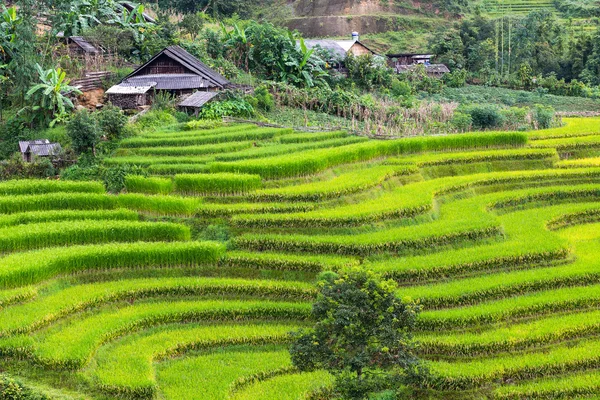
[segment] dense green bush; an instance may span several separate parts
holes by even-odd
[[[160,111],[152,110],[142,115],[137,119],[136,123],[141,129],[146,130],[151,130],[170,125],[177,123],[176,118],[170,113],[164,110]]]
[[[67,125],[67,132],[72,142],[73,149],[78,153],[95,153],[96,147],[100,139],[101,132],[97,122],[91,114],[86,110],[82,110],[77,112],[71,121]]]
[[[467,108],[466,112],[471,116],[472,120],[472,124],[474,128],[483,130],[488,129],[497,128],[503,125],[505,121],[505,119],[498,107],[491,105],[478,105]]]
[[[23,161],[20,154],[16,154],[7,160],[0,162],[0,180],[5,180],[19,178],[48,178],[56,175],[56,170],[49,158],[36,158],[30,163]]]
[[[105,137],[110,140],[120,139],[123,135],[128,120],[124,113],[118,108],[109,103],[103,107],[103,109],[95,114],[95,117],[102,132]]]
[[[225,116],[249,118],[253,116],[255,113],[254,107],[246,100],[242,99],[231,99],[229,100],[214,102],[210,102],[203,107],[200,113],[200,118],[213,119],[219,119]]]
[[[194,120],[187,122],[184,126],[184,130],[204,130],[215,129],[220,127],[224,124],[220,121],[216,120]]]
[[[555,117],[555,111],[552,107],[540,105],[535,105],[533,116],[538,126],[538,129],[547,129],[552,127],[554,123]]]
[[[4,375],[0,375],[0,399],[7,400],[50,400],[50,397],[40,393],[37,393],[23,385],[22,383],[9,377]]]

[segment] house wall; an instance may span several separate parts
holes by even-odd
[[[348,52],[353,55],[355,56],[359,56],[369,54],[373,54],[373,52],[371,51],[363,45],[359,43],[354,43]]]
[[[109,101],[114,105],[122,109],[134,109],[138,107],[148,105],[150,102],[149,96],[146,94],[109,94],[108,97]]]
[[[173,74],[192,73],[192,72],[180,64],[168,57],[163,54],[151,63],[138,72],[136,75],[164,74]]]

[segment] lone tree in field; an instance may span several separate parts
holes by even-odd
[[[295,339],[290,351],[293,364],[300,370],[326,369],[336,377],[336,392],[344,398],[351,399],[363,399],[371,392],[383,389],[390,376],[389,371],[393,370],[395,375],[393,380],[397,383],[412,381],[421,372],[421,366],[415,354],[415,346],[411,332],[414,326],[419,307],[412,303],[403,301],[395,295],[396,283],[390,280],[381,281],[375,273],[357,268],[337,274],[326,272],[319,282],[320,292],[312,310],[312,316],[316,322],[313,328],[294,333]]]

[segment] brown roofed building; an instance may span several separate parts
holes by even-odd
[[[122,108],[134,108],[151,104],[155,93],[159,91],[167,92],[176,96],[191,94],[197,91],[218,91],[230,87],[231,83],[217,72],[211,69],[179,46],[169,46],[157,54],[149,61],[138,68],[126,77],[117,85],[110,88],[106,93],[113,104]]]

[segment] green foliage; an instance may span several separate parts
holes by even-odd
[[[349,55],[345,61],[345,65],[348,70],[348,77],[359,86],[367,90],[371,90],[375,87],[383,85],[387,86],[391,79],[392,75],[392,70],[387,67],[385,59],[384,58],[367,54],[366,55],[356,56]]]
[[[539,105],[536,105],[534,112],[534,118],[538,126],[538,129],[548,129],[552,127],[555,123],[555,111],[552,107]]]
[[[71,140],[73,149],[78,153],[91,153],[95,154],[96,148],[100,140],[101,131],[95,118],[86,110],[80,110],[75,115],[67,125],[67,132]]]
[[[163,178],[157,178],[145,177],[137,175],[126,175],[124,185],[127,192],[134,193],[157,194],[170,194],[173,190],[173,183],[171,179]]]
[[[193,120],[185,123],[184,129],[192,131],[196,130],[213,129],[221,127],[223,125],[222,121],[214,120]]]
[[[356,268],[343,271],[338,275],[326,275],[319,283],[320,294],[313,306],[312,317],[316,322],[312,329],[296,333],[290,351],[293,364],[302,371],[324,368],[336,377],[336,390],[346,399],[363,399],[379,385],[378,369],[401,371],[407,378],[417,372],[418,364],[411,332],[414,327],[419,307],[414,304],[400,300],[395,294],[396,284],[392,281],[380,281],[374,273]]]
[[[98,123],[100,129],[108,140],[117,140],[122,138],[128,120],[126,115],[119,108],[114,106],[111,104],[107,104],[102,109],[102,110],[94,114],[94,116]]]
[[[220,119],[225,116],[235,117],[250,118],[255,115],[255,110],[247,100],[243,99],[228,99],[230,100],[218,101],[214,101],[204,105],[200,112],[200,117],[208,119]]]
[[[34,114],[34,119],[41,115],[44,123],[49,122],[51,127],[57,122],[64,121],[68,112],[74,108],[74,106],[68,95],[73,94],[81,94],[80,90],[67,84],[70,82],[66,79],[66,73],[61,68],[44,70],[38,63],[36,65],[38,76],[40,82],[29,89],[26,95],[26,99],[31,101],[31,110]]]
[[[56,169],[49,158],[36,158],[31,162],[24,162],[20,154],[16,154],[8,159],[0,162],[0,180],[32,178],[48,178],[56,175]]]
[[[203,28],[206,19],[207,19],[205,14],[200,12],[195,13],[185,14],[179,23],[179,27],[187,34],[191,36],[192,40],[196,40],[195,39]]]
[[[177,122],[175,118],[172,114],[167,111],[163,110],[152,110],[145,113],[139,117],[136,121],[136,123],[141,129],[146,130],[158,129],[158,128],[166,126],[175,124]]]
[[[254,90],[254,96],[257,101],[257,107],[261,110],[269,112],[273,109],[274,105],[274,100],[273,96],[269,91],[267,87],[263,85],[261,85]]]
[[[506,121],[499,108],[492,105],[480,105],[478,106],[472,106],[467,109],[466,112],[472,118],[472,126],[477,129],[483,130],[497,128],[503,125]]]
[[[13,379],[3,374],[0,377],[0,398],[8,400],[50,400],[50,398],[44,394],[39,393],[29,388],[17,380]]]

